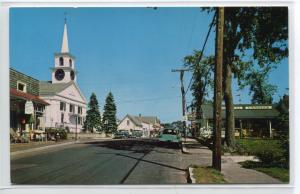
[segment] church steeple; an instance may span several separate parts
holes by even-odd
[[[68,39],[67,27],[66,16],[65,18],[64,27],[63,38],[61,48],[61,52],[55,54],[55,64],[53,69],[52,67],[52,83],[67,83],[71,81],[72,81],[76,82],[77,76],[76,77],[75,64],[75,57],[69,52]]]
[[[67,26],[66,17],[65,19],[64,28],[63,37],[61,51],[61,53],[69,53],[68,41]]]

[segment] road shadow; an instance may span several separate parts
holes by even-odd
[[[158,147],[160,148],[175,149],[180,149],[180,148],[177,144],[173,144],[161,142],[160,141],[151,139],[152,140],[142,139],[127,139],[125,140],[114,140],[108,141],[88,142],[84,143],[86,144],[90,144],[88,145],[93,146],[113,149],[116,150],[129,151],[135,153],[142,153],[142,156],[138,157],[133,156],[122,153],[97,153],[100,154],[115,154],[113,155],[129,158],[135,160],[136,160],[134,164],[126,174],[120,182],[120,184],[124,184],[125,182],[140,162],[144,162],[169,168],[174,169],[180,171],[186,172],[186,169],[182,169],[175,166],[173,166],[144,159],[150,152],[156,152],[164,154],[175,154],[172,152],[158,150],[154,149]]]
[[[151,150],[152,150],[156,147],[171,149],[180,149],[180,148],[179,144],[173,144],[169,143],[161,142],[157,140],[137,139],[124,139],[120,140],[114,140],[104,141],[88,142],[84,143],[92,146],[108,148],[118,150],[122,150],[131,151],[137,153],[148,153],[150,149]],[[170,152],[169,152],[167,153],[174,154]],[[163,151],[158,151],[161,152],[165,152]]]

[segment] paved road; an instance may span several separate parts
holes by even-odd
[[[45,153],[31,154],[21,158],[16,158],[11,160],[11,175],[13,184],[62,184],[66,185],[79,184],[85,185],[100,184],[175,184],[186,183],[186,169],[192,156],[184,157],[180,149],[163,145],[153,140],[108,140],[102,141],[83,143],[69,146],[64,149],[57,150]]]

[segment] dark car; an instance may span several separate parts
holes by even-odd
[[[131,137],[132,136],[134,138],[141,138],[143,134],[143,132],[139,130],[133,130],[132,133]]]
[[[129,138],[129,132],[125,131],[119,131],[114,134],[114,139],[122,139]]]

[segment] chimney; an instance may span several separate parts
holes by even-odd
[[[139,117],[141,117],[141,114],[139,114]]]

